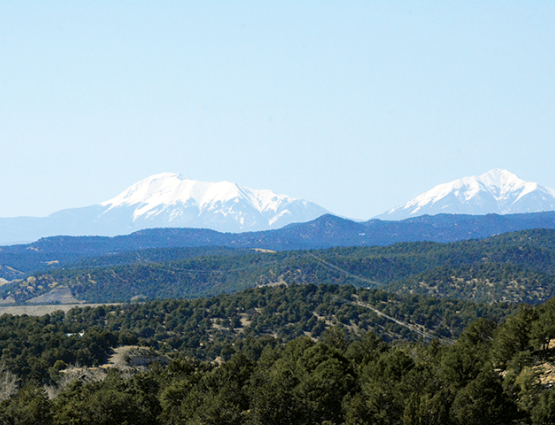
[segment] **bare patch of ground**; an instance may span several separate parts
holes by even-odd
[[[555,367],[554,363],[550,362],[545,362],[538,365],[533,368],[538,375],[539,380],[541,385],[547,387],[552,388],[555,383]]]
[[[66,286],[58,286],[47,293],[40,296],[29,299],[26,303],[33,304],[53,303],[68,304],[74,304],[82,302],[75,298],[71,292],[70,288]]]
[[[252,320],[250,320],[250,315],[247,313],[239,313],[241,322],[242,329],[244,332],[244,328],[249,326],[252,322]]]
[[[8,314],[16,316],[22,315],[37,316],[41,316],[52,313],[56,311],[60,311],[67,312],[73,308],[96,307],[106,305],[120,305],[120,303],[113,303],[109,304],[77,304],[43,305],[37,305],[29,306],[25,305],[21,306],[0,306],[0,316],[3,314]]]
[[[82,367],[74,365],[60,371],[60,373],[73,375],[77,376],[81,374],[88,376],[102,376],[106,374],[109,369],[114,368],[124,371],[130,371],[134,372],[143,371],[151,364],[156,363],[160,363],[165,367],[171,362],[170,358],[157,352],[151,348],[136,346],[122,346],[113,349],[105,363],[97,367]]]
[[[98,367],[82,367],[78,365],[72,365],[63,370],[60,370],[60,374],[56,381],[56,385],[44,387],[50,399],[54,398],[72,382],[78,380],[84,383],[102,381],[107,377],[109,369],[116,369],[120,370],[124,378],[128,378],[137,373],[146,371],[149,365],[155,363],[159,363],[165,367],[172,361],[168,357],[157,352],[150,348],[135,346],[123,346],[114,349],[108,358],[106,363]]]
[[[11,295],[9,295],[9,296],[3,299],[0,299],[0,304],[11,304],[15,303],[15,298]]]
[[[134,369],[139,368],[146,368],[148,365],[159,362],[164,366],[166,366],[171,362],[170,358],[157,352],[150,348],[135,346],[123,346],[114,349],[112,353],[109,357],[106,364],[99,366],[106,369],[115,368],[122,370],[128,368]]]
[[[288,284],[284,279],[283,275],[280,275],[277,281],[268,283],[263,285],[257,285],[257,287],[267,287],[265,286],[271,287],[283,285],[288,286]]]

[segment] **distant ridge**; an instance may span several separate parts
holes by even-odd
[[[445,214],[417,217],[400,221],[384,221],[375,219],[361,223],[327,214],[309,222],[293,224],[275,230],[239,233],[223,233],[208,229],[170,228],[145,229],[128,235],[112,237],[79,237],[61,236],[44,238],[30,244],[0,247],[0,277],[10,280],[33,270],[45,270],[58,268],[82,258],[155,248],[200,247],[260,248],[280,251],[285,250],[317,249],[336,247],[365,246],[383,246],[401,242],[412,242],[425,241],[445,243],[471,239],[479,239],[514,231],[533,229],[555,229],[555,212],[499,215],[455,215]]]
[[[479,239],[514,231],[533,229],[555,229],[555,212],[535,213],[500,215],[496,214],[480,215],[461,215],[443,214],[432,216],[426,215],[398,221],[386,221],[374,219],[361,223],[327,214],[309,222],[291,224],[280,229],[255,232],[233,233],[224,233],[208,229],[180,228],[164,228],[144,229],[131,234],[112,237],[90,236],[77,237],[69,236],[58,236],[43,238],[29,244],[0,247],[0,253],[31,251],[36,252],[88,252],[92,255],[152,248],[224,246],[236,248],[263,248],[275,250],[318,249],[339,246],[383,246],[401,242],[427,241],[445,243],[471,239]]]
[[[479,176],[467,177],[437,186],[413,199],[405,204],[392,209],[375,218],[386,220],[399,220],[423,215],[448,214],[510,214],[549,211],[555,210],[555,190],[532,182],[526,182],[514,174],[502,169],[494,169]]]

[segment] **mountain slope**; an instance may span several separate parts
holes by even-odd
[[[132,221],[132,228],[176,227],[208,228],[224,232],[237,232],[278,228],[290,223],[308,221],[328,212],[314,203],[277,194],[269,190],[255,190],[243,187],[231,182],[221,182],[213,183],[182,179],[178,174],[164,173],[149,177],[135,184],[114,198],[101,204],[106,209],[99,218],[111,215],[115,211],[127,211]]]
[[[437,242],[452,242],[471,239],[480,239],[503,233],[529,229],[555,229],[555,212],[538,213],[499,215],[454,215],[444,214],[416,217],[400,221],[371,220],[365,223],[360,223],[327,214],[309,222],[291,224],[280,229],[256,232],[234,233],[223,233],[207,229],[171,228],[146,229],[127,235],[112,237],[89,236],[85,237],[60,236],[44,238],[30,244],[5,246],[0,247],[0,278],[11,280],[24,277],[32,272],[62,268],[84,259],[99,256],[110,256],[112,265],[130,263],[114,255],[138,250],[136,257],[145,257],[144,251],[148,249],[219,247],[280,250],[317,249],[333,247],[388,245],[400,242],[430,241]],[[173,260],[187,257],[191,251],[167,254]]]
[[[355,247],[305,251],[265,252],[246,251],[210,252],[194,257],[185,252],[182,261],[176,256],[159,255],[148,263],[136,258],[134,264],[110,265],[106,258],[89,262],[88,267],[78,268],[79,264],[33,275],[24,280],[7,283],[0,288],[0,298],[3,303],[41,302],[47,298],[60,300],[60,295],[71,295],[81,301],[94,302],[126,302],[141,296],[147,299],[180,298],[192,298],[232,292],[259,286],[272,286],[282,284],[346,284],[375,288],[402,293],[417,293],[436,296],[440,298],[451,297],[487,302],[509,301],[514,302],[539,303],[555,295],[555,249],[552,243],[555,231],[538,229],[501,235],[483,240],[463,241],[447,244],[424,242],[398,244],[386,247]]]
[[[437,186],[403,205],[394,208],[376,217],[385,220],[398,220],[427,214],[432,215],[443,213],[452,214],[509,214],[548,211],[555,211],[555,190],[532,182],[527,182],[506,170],[495,169],[479,176],[467,177]]]
[[[42,237],[61,235],[94,235],[111,236],[127,234],[146,228],[181,227],[213,229],[222,232],[238,232],[276,229],[291,223],[310,221],[328,212],[312,202],[277,194],[269,190],[257,190],[246,188],[230,182],[209,183],[185,179],[176,174],[164,173],[149,177],[133,185],[115,197],[101,204],[88,207],[62,210],[43,218],[28,217],[6,218],[0,219],[0,243],[5,244],[36,240]]]

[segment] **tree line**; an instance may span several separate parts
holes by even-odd
[[[17,303],[23,303],[58,286],[68,286],[76,298],[90,302],[127,302],[137,295],[147,300],[178,298],[193,298],[235,292],[250,288],[282,282],[289,284],[331,284],[378,288],[399,293],[413,293],[486,302],[524,302],[537,305],[555,295],[555,250],[550,243],[555,235],[555,231],[539,229],[512,233],[486,239],[445,244],[427,242],[403,243],[385,247],[358,247],[305,251],[291,251],[271,253],[215,248],[148,250],[87,259],[67,268],[36,274],[18,282],[5,285],[0,288],[0,298],[13,297]]]

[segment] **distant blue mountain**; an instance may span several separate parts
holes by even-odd
[[[125,236],[107,237],[83,237],[61,236],[43,238],[31,244],[0,247],[0,277],[11,279],[32,271],[63,267],[84,258],[155,248],[194,247],[224,247],[254,249],[287,250],[315,249],[335,247],[386,245],[402,242],[430,241],[443,243],[471,239],[478,239],[508,232],[530,229],[555,229],[555,212],[502,215],[493,214],[483,215],[459,215],[443,214],[431,216],[421,216],[400,221],[384,221],[376,219],[361,223],[327,214],[309,222],[292,224],[275,230],[239,233],[223,233],[208,229],[170,228],[146,229]]]

